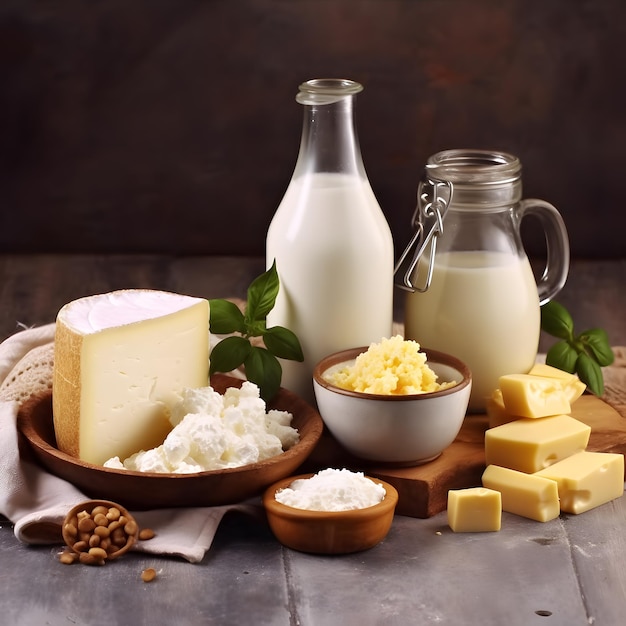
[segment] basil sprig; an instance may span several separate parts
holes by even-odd
[[[275,260],[271,268],[253,280],[247,291],[247,303],[243,313],[235,303],[222,299],[210,299],[210,328],[212,333],[230,335],[219,342],[212,350],[210,356],[210,374],[218,372],[227,373],[243,365],[247,379],[259,386],[261,398],[268,401],[275,396],[280,386],[282,377],[282,368],[278,358],[299,361],[304,361],[302,349],[297,336],[290,330],[281,326],[266,327],[266,319],[269,312],[273,309],[280,286]],[[251,341],[252,337],[262,337],[264,347],[253,345]]]
[[[604,392],[604,383],[601,367],[610,365],[614,360],[614,354],[610,346],[607,333],[602,328],[596,328],[584,331],[579,334],[575,333],[573,320],[570,314],[564,306],[555,301],[550,301],[541,307],[541,329],[560,340],[548,350],[546,358],[547,364],[570,373],[576,373],[582,382],[586,384],[589,390],[597,396],[601,396]]]

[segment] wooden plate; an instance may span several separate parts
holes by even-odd
[[[267,407],[288,411],[293,415],[292,425],[300,432],[300,441],[282,454],[260,462],[239,467],[189,474],[165,474],[136,472],[107,468],[84,462],[58,450],[54,433],[52,413],[52,393],[48,392],[33,397],[22,406],[17,419],[17,426],[27,445],[23,453],[32,452],[37,462],[51,473],[72,483],[89,497],[112,500],[130,509],[144,509],[196,506],[215,506],[235,503],[261,493],[267,486],[294,473],[310,454],[320,439],[323,427],[322,419],[315,409],[293,393],[281,388],[276,397]],[[227,387],[241,386],[242,380],[217,373],[211,380],[212,386],[222,394]]]
[[[446,509],[448,490],[480,486],[482,474],[485,469],[484,438],[488,423],[487,415],[469,415],[466,419],[455,441],[436,459],[420,466],[401,468],[378,465],[374,462],[364,462],[349,455],[329,433],[325,433],[306,464],[306,471],[313,471],[326,467],[345,467],[349,469],[364,471],[370,476],[392,484],[400,494],[396,514],[428,519]],[[590,394],[585,394],[572,405],[571,416],[590,426],[591,432],[587,451],[626,454],[626,415],[620,413],[600,399]]]

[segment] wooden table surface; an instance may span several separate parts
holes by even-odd
[[[446,523],[445,512],[425,520],[397,515],[386,540],[367,552],[344,556],[324,557],[303,554],[281,547],[264,523],[241,514],[229,514],[220,526],[214,544],[202,562],[194,565],[182,560],[132,553],[104,568],[60,565],[56,546],[28,547],[17,542],[10,521],[0,520],[0,623],[12,626],[85,624],[175,624],[182,626],[199,624],[371,625],[430,624],[516,626],[539,624],[547,626],[615,625],[624,623],[626,608],[626,498],[621,498],[579,516],[565,514],[544,524],[505,513],[500,533],[452,534]],[[262,258],[125,256],[0,256],[0,339],[20,328],[51,322],[61,305],[79,296],[126,287],[152,287],[207,297],[244,296],[247,285],[263,268]],[[626,345],[625,310],[625,261],[573,262],[569,280],[559,300],[568,306],[581,326],[604,326],[614,345]],[[154,583],[142,583],[140,572],[151,566],[159,573]]]

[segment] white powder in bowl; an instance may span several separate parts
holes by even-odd
[[[298,479],[294,481],[287,487],[275,493],[275,499],[285,505],[301,509],[321,511],[343,511],[364,508],[378,504],[384,499],[386,492],[383,485],[366,478],[362,472],[352,472],[346,469],[324,469],[308,479]]]

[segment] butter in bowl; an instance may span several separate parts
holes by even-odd
[[[455,356],[424,348],[414,341],[404,340],[398,335],[367,347],[360,347],[337,352],[322,359],[316,366],[313,376],[315,394],[319,411],[326,426],[337,441],[349,452],[360,459],[398,466],[413,466],[434,460],[452,443],[460,431],[468,406],[472,382],[470,368]]]

